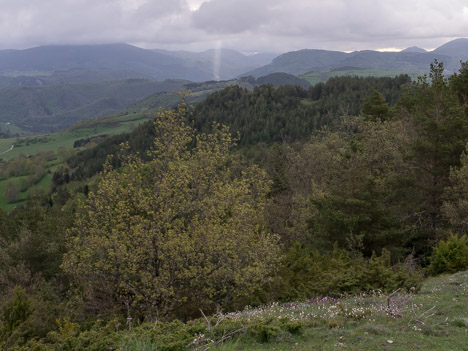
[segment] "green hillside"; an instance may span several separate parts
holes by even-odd
[[[53,130],[65,128],[78,121],[117,112],[143,98],[156,92],[171,91],[179,89],[185,81],[174,80],[159,82],[140,79],[132,79],[120,81],[110,81],[95,83],[71,84],[62,84],[40,87],[15,87],[0,90],[0,104],[2,108],[0,112],[0,122],[10,123],[29,133],[47,132]]]
[[[43,188],[45,193],[49,193],[52,182],[52,177],[58,165],[62,164],[66,160],[60,157],[60,152],[64,152],[69,156],[80,149],[74,148],[76,141],[86,140],[90,141],[89,145],[83,145],[87,147],[93,146],[93,140],[98,141],[108,138],[113,135],[129,132],[145,122],[151,120],[154,116],[150,114],[134,113],[104,117],[81,122],[64,131],[36,136],[14,138],[0,139],[0,163],[15,159],[21,156],[31,157],[43,153],[52,153],[56,155],[52,161],[42,165],[47,169],[47,174],[35,185]],[[31,193],[30,188],[19,193],[17,199],[14,203],[9,203],[5,197],[5,187],[8,182],[19,184],[25,176],[18,177],[10,177],[6,179],[0,179],[0,207],[6,210],[10,210],[22,203],[26,200]]]
[[[299,86],[306,89],[311,85],[307,80],[285,73],[279,72],[277,73],[273,73],[256,79],[255,84],[256,86],[261,85],[271,84],[277,86],[284,86],[288,85]]]
[[[436,53],[449,56],[460,59],[466,59],[468,56],[468,38],[460,38],[451,41],[441,46],[434,50],[434,53]]]
[[[0,159],[8,160],[16,157],[21,154],[28,155],[33,155],[36,153],[46,151],[57,151],[59,147],[72,148],[75,141],[84,138],[94,137],[102,134],[113,135],[128,131],[140,124],[151,119],[153,116],[137,113],[133,114],[110,116],[90,120],[79,123],[64,131],[36,136],[0,139],[0,152],[8,151],[14,144],[13,149],[0,155]]]
[[[291,350],[334,350],[338,349],[357,350],[402,350],[466,350],[466,341],[468,326],[468,272],[462,272],[452,275],[433,278],[426,281],[418,294],[382,294],[378,292],[355,297],[345,297],[336,300],[324,299],[268,306],[226,315],[226,325],[230,319],[245,321],[246,332],[235,333],[224,341],[219,337],[215,339],[217,345],[209,349],[216,350]],[[199,344],[209,344],[207,338],[198,341]]]

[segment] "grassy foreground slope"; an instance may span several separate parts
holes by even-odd
[[[241,312],[239,316],[264,319],[281,317],[300,322],[303,326],[302,331],[296,335],[282,331],[275,332],[271,329],[268,346],[263,342],[247,336],[242,336],[228,343],[211,349],[216,350],[291,350],[334,350],[338,349],[357,350],[468,350],[468,271],[437,277],[428,279],[417,294],[396,294],[390,297],[378,294],[324,301],[324,300],[280,306],[276,305],[265,308]]]
[[[90,330],[80,331],[78,324],[65,321],[59,331],[50,333],[45,339],[30,342],[20,350],[107,350],[140,351],[154,350],[163,351],[192,350],[244,351],[253,350],[370,350],[454,350],[459,351],[468,350],[468,271],[428,279],[418,293],[401,294],[397,291],[387,296],[378,292],[338,298],[312,298],[304,302],[273,304],[257,308],[248,308],[243,311],[225,314],[221,313],[186,322],[149,322],[123,329],[121,324],[96,325]]]

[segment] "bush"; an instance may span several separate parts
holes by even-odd
[[[8,302],[4,304],[2,310],[3,334],[10,334],[20,325],[27,320],[31,313],[31,303],[23,288],[17,287],[15,289],[15,296]]]
[[[393,265],[391,263],[390,254],[387,250],[383,250],[380,256],[374,253],[371,258],[367,259],[361,255],[352,258],[349,253],[336,247],[333,252],[326,254],[310,251],[297,243],[284,256],[279,272],[271,288],[271,300],[290,301],[304,299],[319,295],[338,296],[344,293],[356,294],[362,291],[379,290],[390,292],[400,288],[414,291],[420,288],[423,276],[420,270],[409,260]]]
[[[454,273],[468,268],[468,239],[466,235],[460,236],[460,237],[452,233],[447,240],[443,240],[435,247],[431,257],[431,261],[429,269],[431,273],[438,274],[446,272],[449,273]]]

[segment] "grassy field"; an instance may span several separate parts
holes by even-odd
[[[178,104],[183,99],[179,93],[174,92],[153,95],[117,115],[112,115],[79,122],[75,124],[68,129],[54,133],[21,137],[0,139],[0,161],[7,161],[22,155],[28,157],[43,152],[52,151],[56,153],[62,148],[73,149],[74,141],[105,135],[115,135],[129,131],[141,124],[154,118],[155,112],[150,110],[161,108],[169,108]],[[27,199],[29,195],[29,190],[18,194],[18,201],[9,204],[5,197],[5,187],[8,182],[19,184],[23,177],[0,180],[0,208],[10,210]],[[217,89],[210,86],[191,93],[186,99],[189,104],[198,102]],[[60,162],[53,162],[45,166],[50,174],[44,177],[38,185],[49,191],[53,172]],[[12,128],[12,125],[2,124],[0,128]]]
[[[101,135],[114,135],[129,131],[140,124],[152,119],[152,115],[139,113],[130,113],[121,115],[105,117],[78,123],[68,130],[55,133],[25,137],[4,139],[0,139],[0,159],[7,161],[16,157],[22,154],[26,156],[34,155],[40,152],[54,151],[56,154],[60,148],[72,149],[75,141],[80,139],[89,138]],[[0,180],[0,208],[9,211],[26,200],[30,194],[29,189],[18,194],[17,201],[13,203],[8,203],[5,197],[5,187],[8,182],[12,182],[19,185],[26,176],[21,176]],[[58,158],[44,166],[48,172],[35,186],[43,188],[47,194],[50,189],[53,173],[57,167],[61,162]]]
[[[340,76],[349,76],[372,77],[393,77],[397,76],[401,74],[408,74],[412,79],[416,79],[419,76],[423,74],[419,72],[408,72],[393,70],[364,69],[345,69],[343,70],[337,70],[325,72],[308,72],[300,76],[302,78],[308,81],[312,85],[316,84],[320,82],[324,82],[333,77]]]
[[[0,139],[0,153],[6,152],[0,155],[0,159],[8,160],[16,157],[23,153],[26,156],[35,154],[39,152],[50,151],[56,152],[61,147],[72,148],[75,141],[80,139],[92,137],[104,134],[113,135],[128,131],[142,123],[151,119],[151,117],[137,113],[131,114],[101,118],[78,123],[68,130],[55,133],[27,137]],[[10,149],[13,144],[15,146],[11,151],[5,152]]]
[[[336,300],[326,299],[287,304],[275,304],[264,308],[248,310],[234,314],[230,318],[243,318],[247,320],[260,319],[284,318],[294,321],[299,321],[303,326],[302,331],[296,335],[289,333],[272,330],[268,342],[262,342],[246,334],[235,337],[230,341],[208,349],[213,350],[279,350],[381,350],[468,350],[468,271],[455,274],[428,279],[417,294],[396,294],[391,297],[380,294],[344,298]]]

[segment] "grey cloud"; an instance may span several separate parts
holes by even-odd
[[[195,11],[192,18],[194,26],[210,33],[228,33],[232,34],[255,30],[264,25],[275,21],[272,9],[279,1],[272,0],[266,1],[238,0],[213,0],[202,4],[199,10]]]
[[[212,0],[203,2],[197,11],[190,12],[188,4],[190,0],[0,0],[0,49],[25,47],[48,44],[73,44],[123,42],[135,43],[144,47],[162,47],[172,49],[205,50],[220,42],[225,47],[247,51],[286,51],[304,48],[318,48],[344,50],[371,49],[387,47],[402,47],[416,45],[428,48],[435,47],[451,39],[468,36],[468,4],[466,0],[411,0]]]

